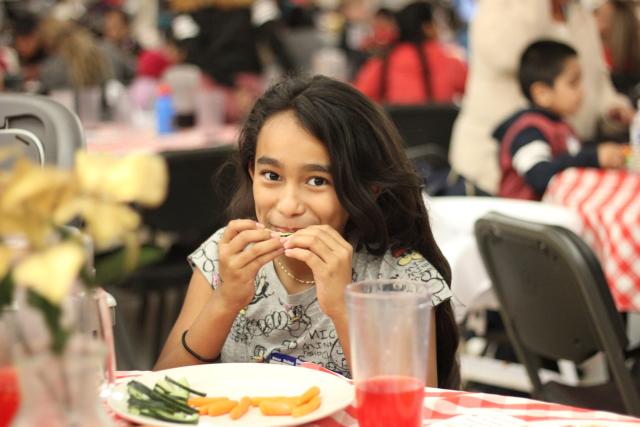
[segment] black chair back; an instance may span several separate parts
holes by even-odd
[[[500,304],[501,315],[510,339],[520,360],[525,366],[537,397],[554,399],[538,375],[542,357],[557,360],[568,360],[580,364],[599,352],[603,352],[608,366],[615,396],[602,396],[603,409],[612,409],[605,400],[613,398],[624,403],[624,411],[633,414],[640,414],[640,395],[625,364],[624,351],[628,344],[621,315],[617,311],[599,262],[589,247],[571,231],[558,226],[534,223],[491,212],[476,222],[475,232],[482,259],[491,279]],[[574,393],[574,400],[559,402],[593,407],[593,399],[581,403],[579,393]]]
[[[460,108],[452,104],[444,104],[428,103],[430,104],[408,105],[386,105],[385,110],[396,125],[406,145],[410,147],[428,144],[432,144],[439,147],[447,154],[449,149],[453,126]]]
[[[177,243],[188,246],[193,250],[216,230],[226,223],[226,209],[235,188],[233,167],[224,167],[229,161],[237,150],[234,144],[216,147],[195,150],[173,151],[161,153],[167,162],[169,175],[169,186],[166,201],[158,208],[143,211],[143,222],[154,230],[173,233],[177,236]]]

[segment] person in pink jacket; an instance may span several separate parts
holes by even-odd
[[[381,58],[373,58],[365,63],[355,79],[354,86],[374,101],[391,104],[417,104],[429,102],[452,102],[460,99],[464,91],[467,72],[466,62],[454,47],[438,42],[434,27],[431,5],[423,1],[419,1],[410,4],[401,10],[396,16],[399,33],[398,41],[393,45],[388,53]]]

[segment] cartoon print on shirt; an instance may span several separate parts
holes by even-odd
[[[267,350],[264,346],[260,345],[257,345],[254,347],[252,359],[255,361],[260,363],[264,361],[266,357],[267,351]]]
[[[266,272],[260,271],[257,276],[255,282],[255,289],[254,296],[252,300],[248,305],[252,305],[256,304],[262,300],[274,295],[275,291],[270,290],[269,282],[267,281]]]
[[[448,295],[448,288],[444,279],[440,276],[435,268],[429,263],[422,262],[424,259],[422,255],[416,251],[411,251],[400,249],[393,252],[393,256],[398,259],[397,264],[403,267],[408,279],[422,282],[430,284],[429,289],[436,304],[444,299],[437,296],[443,292]]]
[[[250,312],[244,314],[242,322],[234,322],[232,329],[232,337],[238,338],[236,342],[247,342],[258,336],[269,336],[275,331],[286,331],[291,338],[297,338],[303,335],[309,328],[311,324],[311,319],[305,312],[317,301],[315,300],[306,307],[301,305],[293,306],[289,306],[281,302],[280,304],[284,309],[267,313],[264,317],[258,318],[251,317]],[[265,290],[269,287],[268,282],[265,281]],[[265,297],[271,296],[271,293],[265,293]]]

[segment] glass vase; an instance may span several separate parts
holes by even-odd
[[[15,311],[12,307],[4,307],[0,309],[0,409],[0,427],[5,427],[9,426],[12,419],[17,411],[19,403],[19,392],[17,372],[13,362],[12,354],[13,332],[13,322]]]
[[[95,320],[98,315],[94,292],[79,287],[77,291],[65,299],[61,305],[63,325],[68,334],[63,347],[57,350],[52,349],[53,336],[41,311],[28,304],[23,289],[17,292],[17,310],[14,323],[15,339],[13,347],[14,363],[17,369],[20,392],[20,406],[11,426],[16,427],[44,426],[53,427],[115,426],[113,420],[106,414],[104,405],[100,398],[100,390],[104,380],[104,370],[107,351],[105,344],[95,329]]]

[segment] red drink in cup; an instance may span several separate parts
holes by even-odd
[[[356,389],[357,411],[360,427],[418,427],[422,425],[421,418],[424,394],[424,383],[416,378],[397,376],[389,376],[387,377],[375,377],[357,384]]]
[[[19,406],[19,393],[17,373],[15,368],[11,366],[0,367],[0,427],[7,427],[11,422]]]
[[[432,310],[431,294],[426,283],[400,279],[381,279],[352,283],[347,286],[346,297],[349,320],[349,334],[351,349],[352,374],[356,385],[357,416],[360,427],[420,427],[422,423],[422,410],[429,355],[430,321]]]

